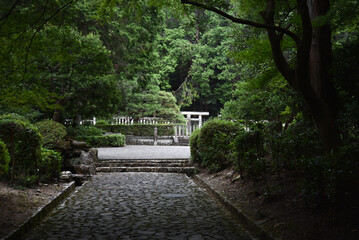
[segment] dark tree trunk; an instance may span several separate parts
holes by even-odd
[[[52,120],[58,122],[60,122],[60,118],[61,120],[60,115],[60,111],[57,109],[56,108],[53,114]]]
[[[319,111],[312,112],[326,150],[328,152],[340,145],[340,140],[338,128],[336,121],[337,117],[337,102],[335,89],[333,83],[333,78],[330,72],[332,64],[332,54],[331,31],[329,24],[325,24],[313,29],[313,35],[310,53],[310,75],[311,85],[316,95],[321,106]],[[308,7],[311,20],[313,20],[318,17],[326,15],[330,8],[329,0],[308,0]]]
[[[297,51],[297,62],[294,70],[289,66],[283,55],[280,44],[281,42],[281,35],[270,29],[267,29],[269,39],[271,44],[273,56],[277,67],[281,73],[292,87],[301,95],[307,104],[313,116],[326,152],[336,149],[340,144],[340,136],[336,122],[337,114],[337,103],[335,91],[332,81],[332,77],[330,73],[331,63],[331,33],[329,25],[325,24],[316,28],[312,29],[312,20],[319,16],[325,15],[329,9],[329,0],[307,0],[297,0],[299,13],[302,21],[302,34]],[[274,25],[274,18],[275,0],[268,0],[266,9],[262,14],[263,18],[267,24]]]

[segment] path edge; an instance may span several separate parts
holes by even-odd
[[[67,187],[48,203],[43,207],[42,207],[36,212],[25,222],[12,232],[3,238],[3,240],[10,240],[21,239],[27,233],[35,226],[37,225],[61,202],[71,194],[75,189],[76,185],[74,181],[70,183],[69,183]]]
[[[212,197],[216,200],[230,212],[245,228],[247,230],[256,237],[257,237],[262,240],[282,240],[279,238],[275,237],[263,228],[244,213],[240,208],[236,206],[230,201],[225,197],[222,195],[217,191],[211,187],[209,183],[208,183],[203,179],[197,175],[196,175],[192,177],[192,178],[195,183],[200,186],[207,190]]]

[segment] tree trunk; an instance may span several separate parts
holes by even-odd
[[[336,122],[337,114],[337,108],[335,90],[330,72],[331,64],[331,33],[329,25],[325,24],[316,28],[312,29],[312,20],[319,16],[325,15],[329,9],[329,0],[301,0],[297,0],[299,13],[302,21],[302,36],[297,51],[297,60],[294,72],[289,66],[283,55],[281,48],[281,36],[273,30],[267,29],[269,39],[271,44],[273,56],[277,67],[281,73],[292,87],[296,91],[300,94],[307,104],[313,116],[326,152],[329,152],[337,148],[340,144],[340,136]],[[267,24],[274,25],[274,18],[275,0],[268,0],[266,9],[262,14],[263,18]]]
[[[310,66],[310,79],[311,85],[318,99],[318,104],[321,106],[319,111],[313,109],[313,115],[326,151],[328,152],[334,149],[340,145],[340,137],[336,121],[337,119],[337,101],[335,89],[333,83],[333,78],[330,72],[332,65],[332,54],[331,31],[329,24],[325,24],[314,28],[309,60]],[[330,8],[329,0],[308,0],[308,5],[310,17],[312,21],[318,17],[326,15]]]
[[[56,108],[53,114],[52,120],[58,122],[60,122],[60,111],[57,109]]]
[[[15,178],[15,160],[16,162],[15,155],[15,142],[14,137],[11,137],[10,142],[9,149],[12,165],[11,174],[11,178],[10,182],[13,183]]]

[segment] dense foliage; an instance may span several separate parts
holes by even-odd
[[[4,142],[0,140],[0,178],[6,177],[8,174],[9,170],[10,156],[7,148]]]
[[[90,146],[95,147],[123,147],[125,144],[125,136],[121,134],[109,134],[111,135],[95,136],[91,136],[83,138]]]
[[[231,151],[230,143],[232,142],[236,135],[239,130],[239,128],[235,123],[227,121],[215,119],[206,122],[198,134],[198,136],[192,137],[191,146],[196,147],[191,151],[195,151],[198,153],[198,157],[196,153],[194,156],[196,162],[199,157],[202,166],[207,167],[213,170],[217,171],[229,165],[229,159],[228,157]],[[196,140],[196,143],[193,142]],[[195,150],[197,147],[197,151]]]
[[[13,115],[7,115],[0,117],[0,137],[6,144],[9,150],[10,155],[11,159],[11,179],[25,179],[30,176],[34,176],[37,175],[38,164],[41,159],[41,136],[36,127],[35,127],[28,122],[21,120],[17,117],[13,118],[12,119]]]
[[[66,127],[63,125],[57,122],[50,120],[43,120],[45,121],[38,122],[34,124],[38,129],[42,137],[42,143],[43,147],[45,147],[51,149],[59,148],[63,142],[65,137],[67,134]]]
[[[99,128],[92,126],[78,126],[76,127],[71,127],[67,128],[67,136],[70,138],[76,139],[80,139],[84,137],[95,136],[100,136],[104,134],[105,132],[105,131]]]
[[[39,177],[40,181],[45,182],[47,182],[59,177],[61,171],[62,163],[62,157],[60,153],[50,149],[42,148],[41,151],[41,155],[42,157],[40,162],[39,163]]]

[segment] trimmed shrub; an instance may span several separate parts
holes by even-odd
[[[47,182],[54,178],[58,177],[61,171],[62,161],[62,157],[60,153],[46,148],[42,148],[41,151],[42,160],[39,163],[39,171],[40,181],[45,182]]]
[[[196,129],[191,135],[189,141],[191,156],[192,161],[196,163],[200,163],[200,158],[198,146],[198,140],[200,133],[200,129]]]
[[[125,136],[121,134],[112,134],[114,135],[95,136],[91,136],[87,137],[84,139],[87,143],[93,147],[123,147],[125,144]]]
[[[71,138],[78,139],[83,139],[90,136],[99,136],[104,134],[105,132],[105,131],[99,128],[92,126],[78,126],[74,127],[71,127],[67,128],[67,136]]]
[[[101,126],[108,125],[112,122],[104,120],[97,120],[96,123],[95,127],[96,125],[96,127]]]
[[[0,123],[0,138],[4,141],[8,148],[10,155],[12,164],[11,165],[11,174],[13,180],[16,177],[25,177],[37,174],[38,164],[41,159],[41,136],[36,127],[35,127],[28,122],[16,119],[11,119],[7,117],[5,118],[1,118]]]
[[[4,142],[0,140],[0,177],[5,176],[7,176],[9,171],[10,156],[7,148],[5,143]]]
[[[138,124],[134,124],[132,125],[110,125],[98,126],[102,129],[108,132],[116,133],[120,133],[124,135],[145,136],[154,136],[154,128],[157,127],[157,130],[158,136],[173,136],[174,134],[174,125],[172,124],[160,124],[152,125]]]
[[[249,178],[255,180],[264,175],[266,168],[266,163],[265,158],[266,154],[264,150],[263,143],[263,128],[261,124],[256,124],[249,129],[249,131],[241,131],[236,137],[232,144],[234,152],[232,159],[234,166],[240,171],[241,175],[245,175]]]
[[[63,142],[65,137],[67,134],[66,127],[63,125],[57,122],[50,120],[46,120],[44,121],[38,122],[34,124],[38,129],[41,135],[42,135],[42,139],[43,147],[49,148],[52,149],[60,147],[62,142]]]
[[[239,126],[232,122],[218,119],[207,121],[201,129],[198,138],[198,150],[200,158],[201,165],[210,169],[211,170],[217,171],[228,165],[229,161],[229,157],[231,153],[231,149],[230,144],[232,142],[239,130]]]

